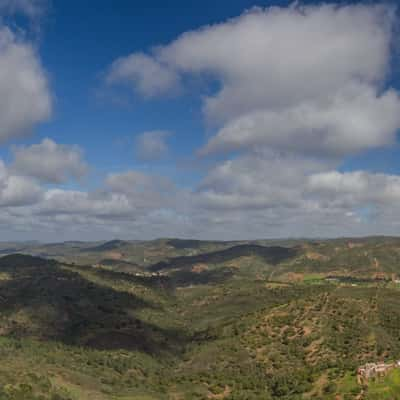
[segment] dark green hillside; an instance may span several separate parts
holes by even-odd
[[[184,249],[188,248],[193,249],[197,249],[208,246],[215,246],[216,242],[198,240],[182,239],[168,239],[167,241],[167,245],[169,245],[177,249]],[[220,244],[224,245],[224,242],[220,242],[220,243],[216,243]]]
[[[121,240],[112,240],[104,243],[100,245],[86,249],[83,251],[94,252],[109,251],[118,249],[123,246],[127,244],[128,243]]]
[[[152,271],[156,271],[186,267],[191,267],[196,264],[201,263],[205,263],[218,264],[233,260],[240,257],[257,256],[262,258],[265,263],[273,264],[277,264],[296,255],[296,250],[291,248],[286,248],[277,246],[273,247],[268,247],[252,244],[242,244],[222,250],[193,256],[177,257],[165,262],[161,262],[154,265],[149,268]]]
[[[141,266],[132,262],[124,261],[125,260],[106,259],[102,259],[97,263],[100,265],[105,268],[108,268],[118,272],[133,273],[137,273],[144,272],[144,268]]]
[[[52,267],[57,264],[54,260],[49,260],[38,257],[22,254],[14,254],[6,256],[0,258],[0,269],[3,271],[7,271],[14,274],[19,274],[24,269],[31,270],[37,268],[42,268]]]
[[[149,353],[169,352],[169,346],[180,340],[177,332],[169,332],[147,323],[136,317],[136,310],[146,308],[158,308],[159,304],[154,304],[126,291],[120,291],[84,278],[81,274],[56,263],[34,257],[15,255],[0,259],[1,272],[8,276],[0,282],[0,307],[2,332],[10,337],[26,337],[60,341],[67,344],[82,345],[95,348],[107,348],[136,349]],[[147,281],[143,278],[135,278],[142,285],[157,287],[156,283]],[[118,278],[128,282],[136,277],[122,275]],[[101,271],[102,276],[111,275],[110,279],[114,279],[112,271]]]

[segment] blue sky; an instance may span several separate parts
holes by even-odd
[[[230,239],[268,237],[398,234],[397,204],[400,199],[400,154],[397,137],[400,126],[396,46],[398,19],[394,3],[362,2],[212,1],[195,2],[173,1],[86,1],[0,0],[1,27],[0,69],[8,72],[0,77],[0,92],[17,110],[10,119],[7,102],[0,103],[0,130],[2,166],[0,192],[0,240],[38,238],[42,240],[132,238],[136,239],[169,236]]]

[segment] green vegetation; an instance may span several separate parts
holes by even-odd
[[[398,282],[400,250],[400,240],[391,238],[369,238],[361,240],[337,240],[318,242],[293,242],[287,247],[278,242],[237,243],[167,240],[144,242],[71,243],[52,245],[28,244],[22,254],[7,255],[0,260],[0,400],[65,400],[92,399],[96,400],[213,399],[276,399],[297,400],[400,399],[400,368],[386,376],[372,380],[364,387],[357,383],[356,369],[365,363],[400,359],[400,286]],[[49,249],[57,253],[56,260],[42,256]],[[40,253],[42,257],[28,255]]]
[[[400,398],[400,370],[393,370],[388,376],[371,382],[368,388],[368,392],[365,400],[387,400],[396,399]]]

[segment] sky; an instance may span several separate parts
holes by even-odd
[[[0,241],[29,240],[52,241],[75,240],[144,239],[171,237],[229,240],[236,239],[396,235],[400,234],[400,95],[398,34],[400,16],[395,2],[361,1],[265,1],[247,0],[191,1],[117,1],[0,0]]]

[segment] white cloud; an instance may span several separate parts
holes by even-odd
[[[55,189],[51,189],[46,192],[42,203],[39,203],[36,212],[40,214],[57,216],[68,215],[84,216],[86,222],[93,218],[113,219],[117,220],[122,217],[126,218],[129,214],[133,215],[133,208],[126,196],[113,193],[102,193]]]
[[[43,201],[39,203],[36,211],[40,214],[49,215],[78,215],[90,219],[94,218],[98,220],[105,219],[118,220],[122,218],[128,220],[133,221],[140,216],[146,215],[158,209],[167,207],[166,198],[168,191],[171,192],[172,185],[167,179],[160,177],[147,175],[136,171],[126,171],[126,172],[115,174],[109,174],[106,178],[104,184],[98,190],[92,191],[84,191],[53,189],[46,191]]]
[[[0,206],[10,206],[14,207],[19,206],[24,206],[36,203],[41,198],[42,194],[42,190],[36,183],[29,179],[25,177],[15,176],[10,176],[5,182],[1,182],[0,197]]]
[[[213,75],[222,85],[221,90],[207,99],[205,107],[208,114],[225,119],[261,108],[288,107],[306,99],[312,99],[324,93],[334,91],[354,81],[372,84],[383,79],[388,67],[393,9],[385,6],[352,5],[340,7],[326,4],[317,6],[294,6],[286,8],[275,7],[264,9],[256,8],[232,20],[185,33],[168,45],[156,48],[151,55],[132,53],[132,59],[146,57],[146,63],[157,65],[168,75],[174,72]],[[147,64],[135,63],[134,85],[139,89],[148,82]],[[173,84],[166,84],[163,89],[172,88]]]
[[[199,186],[197,193],[199,205],[208,209],[230,210],[249,209],[264,209],[280,207],[297,207],[298,203],[302,201],[302,187],[306,181],[306,176],[320,170],[325,167],[320,163],[303,158],[290,156],[282,157],[281,155],[270,152],[259,152],[229,160],[219,164],[211,170]]]
[[[393,6],[360,4],[346,5],[327,4],[302,6],[296,3],[289,7],[255,8],[232,20],[184,33],[168,45],[155,47],[150,54],[134,53],[113,65],[123,65],[124,77],[130,76],[135,89],[153,95],[173,88],[178,80],[175,75],[193,74],[206,76],[217,82],[219,89],[204,99],[204,111],[209,118],[224,124],[202,153],[248,149],[257,146],[317,155],[341,156],[392,143],[400,126],[400,101],[395,90],[382,91],[390,67],[392,32],[396,12]],[[174,79],[162,79],[163,84],[154,86],[162,90],[152,90],[148,65],[157,66],[156,76],[174,76]],[[135,60],[146,59],[143,65]]]
[[[2,142],[17,137],[26,135],[30,133],[34,125],[45,120],[50,116],[51,110],[51,97],[48,86],[47,78],[36,53],[33,47],[29,43],[21,41],[7,28],[0,28],[0,141]]]
[[[310,193],[315,194],[324,199],[324,204],[343,204],[347,207],[352,207],[359,208],[368,205],[373,205],[378,208],[394,207],[399,209],[400,205],[400,176],[377,173],[371,173],[363,171],[358,171],[342,173],[335,171],[314,174],[309,177],[308,186]]]
[[[15,147],[13,150],[14,156],[14,161],[11,168],[14,172],[23,175],[34,177],[44,182],[57,183],[62,183],[71,178],[80,178],[87,172],[88,168],[83,158],[82,150],[77,146],[60,145],[50,139],[46,138],[39,144],[28,146]]]
[[[151,97],[162,94],[171,89],[176,87],[179,83],[179,79],[178,74],[155,59],[142,53],[136,53],[126,57],[122,57],[116,60],[111,66],[106,77],[106,83],[111,84],[126,83],[146,97]]]
[[[373,174],[362,171],[343,173],[327,169],[325,165],[305,159],[289,156],[283,159],[271,153],[261,154],[245,156],[219,164],[211,170],[195,193],[176,188],[164,178],[146,175],[135,171],[109,175],[103,187],[93,191],[84,191],[53,189],[41,190],[26,178],[11,176],[4,166],[0,178],[0,235],[12,222],[13,229],[52,240],[56,234],[66,238],[89,239],[114,236],[140,239],[164,236],[174,236],[222,239],[298,236],[327,236],[359,234],[394,233],[399,226],[397,215],[400,211],[400,177],[382,174]],[[37,195],[30,197],[37,190]]]
[[[213,74],[222,84],[221,90],[207,99],[205,106],[207,114],[218,119],[225,119],[262,108],[286,108],[308,99],[314,99],[343,87],[354,80],[372,84],[383,79],[387,70],[390,47],[390,38],[393,9],[382,6],[372,6],[356,5],[339,7],[335,5],[319,5],[317,6],[295,6],[284,8],[255,9],[227,22],[186,33],[170,44],[158,50],[157,58],[185,72]]]
[[[136,135],[134,147],[135,154],[138,159],[142,161],[152,161],[159,160],[163,158],[168,155],[169,151],[169,147],[166,141],[171,132],[159,130],[154,131],[150,131],[144,132],[137,136]]]
[[[27,177],[11,175],[2,160],[0,163],[0,207],[17,207],[30,205],[40,201],[42,194],[42,190],[36,183]]]
[[[340,157],[357,153],[361,151],[395,143],[397,131],[400,127],[400,100],[397,92],[390,90],[378,96],[370,86],[356,86],[345,90],[336,94],[331,98],[318,102],[303,102],[291,108],[280,110],[266,110],[252,112],[229,122],[213,137],[202,151],[203,154],[256,148],[262,146],[279,150],[312,155]]]
[[[21,235],[29,235],[46,240],[54,240],[54,235],[67,238],[76,237],[92,240],[97,237],[109,237],[113,231],[116,235],[130,237],[134,231],[140,232],[142,238],[156,236],[162,232],[167,235],[173,224],[178,232],[180,219],[175,209],[180,205],[175,197],[178,192],[171,182],[162,177],[148,175],[135,171],[128,171],[118,174],[110,174],[105,181],[97,190],[90,191],[40,187],[34,179],[21,175],[16,175],[0,160],[0,236],[4,235],[4,239],[15,237],[21,239]]]

